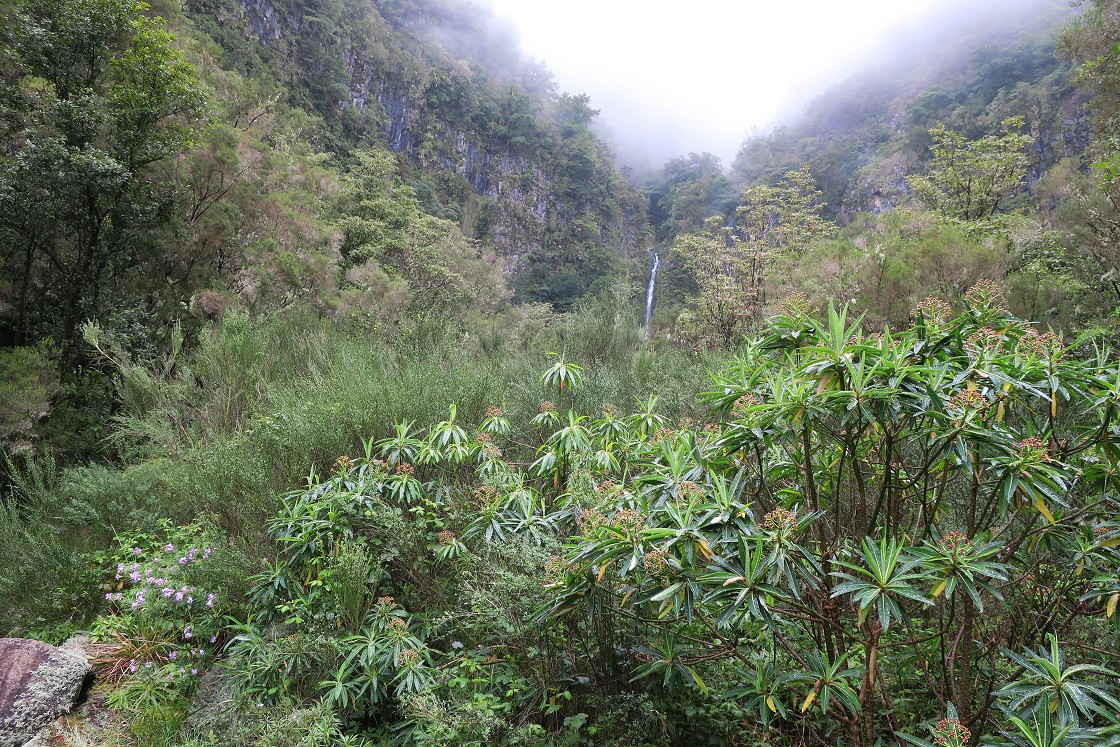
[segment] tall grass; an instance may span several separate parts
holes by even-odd
[[[457,407],[459,422],[469,426],[482,421],[487,406],[501,405],[511,421],[526,427],[544,399],[556,399],[538,384],[540,375],[550,364],[547,349],[527,349],[512,342],[497,354],[489,353],[461,337],[428,338],[423,349],[395,345],[393,340],[367,338],[346,329],[323,325],[292,335],[286,320],[274,318],[259,325],[253,344],[276,339],[286,365],[275,365],[253,382],[254,392],[231,392],[225,387],[213,390],[216,394],[245,404],[244,426],[218,438],[195,439],[195,446],[183,455],[178,482],[181,499],[222,516],[235,532],[251,531],[276,509],[276,496],[299,482],[312,466],[325,470],[341,454],[355,454],[364,438],[389,436],[396,422],[412,421],[425,426],[445,418],[452,403]],[[595,350],[585,368],[586,386],[557,403],[580,412],[598,412],[608,401],[626,407],[652,394],[658,397],[660,410],[672,416],[698,415],[697,393],[709,381],[702,362],[685,354],[643,351],[636,336],[615,335],[627,346],[605,347],[602,337],[581,335],[578,325],[587,323],[577,318],[558,328],[554,341],[560,347],[569,342],[568,357],[576,361]],[[300,338],[308,346],[302,358],[283,347]],[[235,361],[241,358],[239,351],[220,348]],[[206,368],[223,370],[213,359],[205,361]],[[220,346],[212,346],[199,352],[209,355]]]

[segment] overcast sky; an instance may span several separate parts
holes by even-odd
[[[679,0],[480,0],[519,29],[523,54],[543,62],[553,71],[562,91],[588,93],[621,157],[635,167],[660,166],[667,158],[692,151],[711,151],[729,165],[745,135],[753,128],[766,133],[781,114],[789,115],[815,95],[870,64],[875,54],[897,30],[919,28],[932,11],[962,5],[960,0]],[[1008,0],[968,0],[972,13],[980,6],[1009,5]],[[629,150],[639,134],[649,162]]]

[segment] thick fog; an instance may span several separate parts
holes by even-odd
[[[791,4],[756,0],[695,0],[690,3],[625,0],[481,0],[518,29],[524,55],[544,62],[553,72],[562,91],[590,94],[592,106],[601,110],[599,126],[624,163],[642,172],[682,153],[710,151],[728,165],[748,132],[766,132],[783,119],[794,116],[808,100],[858,71],[897,63],[899,54],[926,54],[953,44],[954,37],[981,28],[999,28],[1041,16],[1070,15],[1069,0],[802,0]]]

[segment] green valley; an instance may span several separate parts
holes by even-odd
[[[701,150],[637,172],[615,158],[609,117],[587,93],[563,92],[547,66],[522,54],[513,24],[466,0],[0,0],[0,556],[0,743],[82,746],[777,745],[1054,747],[1120,744],[1120,109],[1120,1],[1038,2],[1019,15],[973,11],[895,40],[873,67],[829,89],[780,127],[746,137],[731,164]],[[35,667],[17,673],[14,638],[60,646],[92,669],[76,705],[30,717]]]

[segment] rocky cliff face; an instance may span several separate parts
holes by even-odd
[[[438,65],[448,66],[443,72],[456,76],[458,86],[478,76],[475,63],[456,59],[441,46],[426,47],[427,40],[447,34],[446,21],[412,10],[373,25],[385,38],[352,38],[345,40],[346,100],[339,102],[340,109],[361,112],[380,129],[381,138],[390,150],[403,154],[427,172],[441,172],[474,195],[460,212],[465,230],[493,245],[512,271],[527,254],[540,247],[565,241],[565,232],[575,216],[602,211],[602,200],[566,197],[550,170],[539,158],[480,135],[477,125],[459,122],[436,110],[426,99],[427,83]],[[304,32],[307,22],[300,3],[282,3],[278,0],[240,0],[247,26],[258,43],[279,49]],[[608,246],[637,241],[642,229],[641,220],[615,215],[599,222],[599,240]],[[408,52],[400,53],[397,44],[411,45]],[[392,64],[403,58],[410,60],[406,66]],[[406,42],[393,37],[405,33]]]
[[[1054,117],[1038,126],[1034,134],[1033,153],[1033,163],[1028,176],[1028,184],[1033,187],[1055,164],[1066,158],[1078,156],[1086,151],[1090,144],[1091,130],[1090,121],[1089,98],[1086,93],[1080,92],[1064,102],[1060,112]]]
[[[553,180],[538,164],[522,155],[488,145],[472,137],[465,128],[453,122],[433,121],[426,111],[422,97],[410,93],[397,83],[387,79],[386,72],[365,67],[362,61],[354,59],[347,64],[351,81],[347,106],[360,110],[375,105],[380,108],[380,130],[389,149],[406,155],[425,169],[454,173],[466,183],[477,198],[488,198],[493,208],[480,237],[489,240],[504,257],[516,259],[541,242],[549,228],[563,229],[567,222],[562,206],[555,196]]]
[[[276,41],[280,39],[286,25],[298,27],[300,19],[298,15],[290,19],[283,16],[269,0],[243,0],[243,5],[249,27],[258,40],[263,44]]]
[[[1089,100],[1085,93],[1079,92],[1064,100],[1044,102],[1048,111],[1034,111],[1030,123],[1033,141],[1030,147],[1031,164],[1026,177],[1026,187],[1032,190],[1051,168],[1064,159],[1078,157],[1088,149],[1091,134]],[[877,213],[894,208],[912,196],[906,177],[921,171],[921,164],[917,154],[903,149],[884,158],[874,159],[854,175],[837,215],[842,222],[849,220],[861,212]],[[899,125],[895,130],[896,135],[904,131]]]

